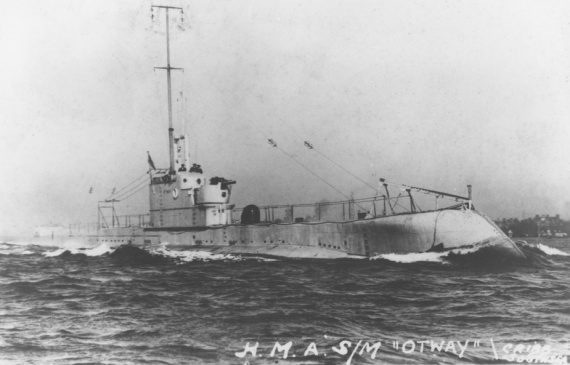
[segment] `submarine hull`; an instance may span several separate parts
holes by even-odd
[[[246,254],[294,258],[333,259],[355,257],[369,257],[391,253],[402,254],[462,248],[488,247],[502,256],[514,259],[525,259],[524,253],[488,218],[476,210],[460,209],[450,209],[379,217],[342,222],[307,222],[283,224],[273,223],[262,223],[246,225],[235,224],[210,227],[140,227],[107,229],[89,237],[90,245],[106,243],[112,247],[127,244],[143,247],[163,245],[177,249],[200,250],[231,254]]]

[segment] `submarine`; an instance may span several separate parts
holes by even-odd
[[[115,211],[115,203],[120,201],[112,196],[99,203],[97,225],[74,235],[76,239],[85,240],[90,247],[103,244],[115,247],[126,245],[147,248],[164,245],[171,249],[208,251],[217,254],[250,255],[298,259],[323,259],[368,258],[384,254],[402,254],[484,247],[509,260],[525,259],[524,255],[512,240],[484,214],[475,209],[470,185],[466,195],[452,194],[425,188],[392,183],[380,178],[374,196],[361,199],[348,198],[341,201],[263,206],[252,204],[237,209],[232,202],[233,191],[238,182],[218,175],[207,175],[199,164],[191,160],[189,145],[192,136],[176,134],[172,123],[171,72],[178,69],[170,66],[169,12],[183,9],[170,6],[152,6],[165,11],[166,20],[167,65],[156,69],[166,70],[168,93],[168,127],[170,163],[168,167],[156,168],[149,153],[148,157],[149,167],[144,184],[148,189],[150,211],[146,214],[118,217]],[[435,197],[436,206],[426,210],[420,209],[415,199],[415,194],[427,194]],[[274,139],[267,142],[273,147],[278,147]],[[111,219],[103,213],[111,209]],[[398,189],[398,195],[390,194],[393,189]],[[309,142],[305,141],[307,148],[314,148]]]

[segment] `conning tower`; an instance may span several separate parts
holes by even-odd
[[[177,155],[175,162],[176,171],[174,175],[169,174],[169,169],[157,169],[151,180],[151,185],[149,191],[151,222],[152,227],[195,227],[214,226],[231,224],[231,212],[234,207],[230,202],[231,188],[235,181],[219,177],[206,178],[200,165],[194,163],[190,168],[186,167],[189,160],[187,152],[188,136],[182,136],[174,139]]]
[[[173,134],[174,130],[172,123],[171,78],[171,70],[182,70],[170,66],[169,17],[169,10],[182,11],[182,8],[167,6],[152,6],[152,8],[164,9],[166,18],[166,32],[167,66],[156,68],[166,70],[167,78],[168,97],[169,145],[170,165],[169,169],[160,169],[151,174],[151,180],[149,194],[151,219],[149,224],[154,227],[176,228],[185,227],[200,227],[225,225],[231,223],[231,211],[234,206],[230,204],[231,186],[235,181],[219,177],[214,177],[206,181],[201,166],[195,163],[190,167],[189,150],[188,146],[189,140],[187,134],[175,138]]]

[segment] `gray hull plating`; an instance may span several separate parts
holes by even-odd
[[[220,253],[243,254],[255,254],[278,257],[332,259],[354,257],[369,257],[381,254],[395,253],[400,254],[423,252],[437,248],[446,250],[450,249],[489,246],[500,254],[520,260],[525,256],[508,237],[486,217],[475,210],[458,209],[396,215],[344,222],[326,222],[279,224],[231,225],[212,227],[203,227],[119,228],[100,231],[98,235],[89,237],[90,243],[94,245],[104,243],[114,246],[129,244],[145,247],[159,245],[180,249],[205,250]]]

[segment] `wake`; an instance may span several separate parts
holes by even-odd
[[[83,255],[89,257],[103,257],[108,256],[124,260],[135,261],[130,259],[146,257],[145,262],[150,257],[168,260],[179,264],[193,262],[210,262],[214,261],[233,262],[248,260],[263,261],[277,261],[276,259],[256,257],[248,255],[244,256],[237,254],[220,254],[206,250],[195,249],[175,250],[168,248],[166,242],[159,246],[141,248],[128,245],[123,245],[118,247],[103,243],[93,247],[86,247],[77,242],[71,240],[63,243],[60,247],[47,247],[30,244],[15,244],[4,242],[0,243],[0,255],[27,255],[40,254],[46,257],[59,257],[63,255]],[[487,251],[488,246],[477,246],[479,247],[459,248],[441,252],[426,252],[401,254],[395,253],[381,254],[370,257],[370,261],[384,260],[402,264],[411,264],[420,262],[435,263],[444,265],[455,264],[469,264],[479,262],[495,261],[499,262],[502,258],[495,254]],[[569,253],[543,243],[528,243],[524,241],[515,241],[516,245],[523,251],[529,260],[534,263],[538,261],[545,263],[557,257],[569,257]]]
[[[441,252],[430,252],[399,254],[382,254],[371,257],[370,260],[386,260],[394,262],[407,264],[419,262],[433,262],[443,264],[451,264],[460,261],[464,263],[471,261],[480,261],[491,260],[500,261],[502,257],[497,257],[497,255],[488,251],[491,246],[477,246],[479,247],[461,248],[453,249]],[[536,257],[545,258],[556,256],[561,256],[565,257],[570,256],[570,254],[558,249],[542,243],[528,243],[525,241],[518,241],[514,243],[531,259]]]

